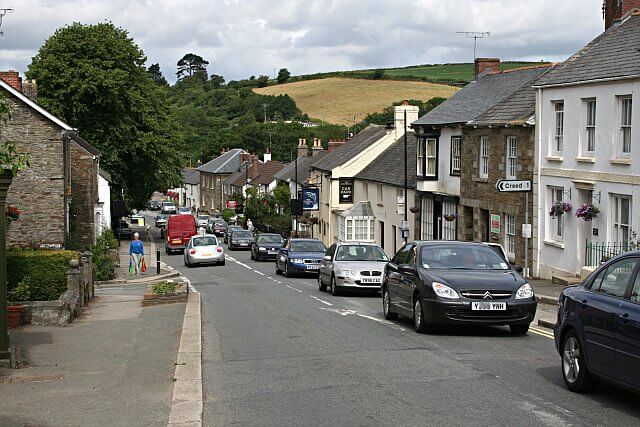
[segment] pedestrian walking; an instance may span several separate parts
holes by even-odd
[[[142,241],[140,241],[138,232],[135,232],[133,238],[130,245],[130,255],[133,266],[134,267],[135,275],[140,275],[142,271],[142,267],[144,256],[144,247]]]
[[[249,231],[253,231],[254,227],[252,222],[249,218],[247,221],[247,228]]]

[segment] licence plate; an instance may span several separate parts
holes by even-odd
[[[205,257],[210,257],[214,254],[210,253],[203,253],[202,256]]]
[[[240,243],[240,246],[248,246],[248,243]]]
[[[370,277],[368,278],[362,278],[360,279],[361,283],[381,283],[381,278],[379,277]]]
[[[171,243],[176,244],[180,244],[183,242],[180,240],[172,240]]]
[[[319,265],[315,265],[316,264],[312,265],[306,265],[306,269],[309,270],[315,270],[319,269]]]
[[[471,302],[471,309],[475,311],[505,311],[507,308],[506,302]]]
[[[276,255],[277,253],[277,251],[273,250],[272,251],[268,251],[268,254],[271,255]]]

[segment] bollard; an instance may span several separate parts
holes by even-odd
[[[160,272],[160,251],[161,250],[157,249],[156,254],[156,265],[157,273],[159,276]]]

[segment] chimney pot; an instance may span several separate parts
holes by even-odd
[[[495,72],[499,71],[500,65],[500,58],[476,58],[474,62],[474,74],[476,79],[486,73],[491,72]]]
[[[604,0],[603,6],[603,10],[605,21],[605,31],[618,23],[629,14],[633,14],[640,10],[640,0]]]

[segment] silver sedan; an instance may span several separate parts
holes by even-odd
[[[215,235],[204,235],[192,236],[184,252],[184,262],[185,266],[190,267],[200,264],[214,263],[220,265],[225,265],[225,257],[224,248]]]
[[[321,291],[325,291],[329,285],[332,295],[338,295],[344,290],[380,291],[384,269],[389,260],[383,249],[372,243],[343,242],[332,245],[327,251],[320,267],[318,278],[318,286]]]

